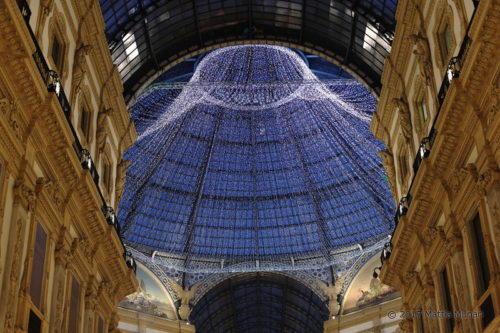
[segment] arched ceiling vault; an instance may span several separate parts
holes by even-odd
[[[389,53],[395,25],[394,16],[397,0],[295,0],[291,1],[235,0],[226,1],[216,0],[156,0],[100,0],[107,28],[106,33],[114,61],[124,82],[124,94],[128,103],[138,90],[169,65],[190,54],[203,52],[217,45],[241,43],[247,41],[266,41],[282,43],[323,55],[355,74],[378,94],[381,87],[380,79],[385,58]]]
[[[324,301],[308,288],[299,282],[283,275],[270,273],[255,272],[237,275],[223,281],[217,286],[208,292],[194,307],[190,317],[198,332],[275,332],[279,331],[294,332],[322,332],[324,322],[328,317],[328,310]]]

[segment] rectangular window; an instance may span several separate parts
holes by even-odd
[[[426,121],[428,118],[428,114],[427,107],[426,103],[425,98],[421,98],[418,103],[418,108],[421,122],[422,126]]]
[[[453,312],[451,295],[450,285],[446,268],[441,272],[442,294],[443,303],[445,315],[446,324],[447,328],[446,327],[447,332],[453,332],[455,324],[453,316]]]
[[[425,331],[423,319],[424,311],[421,309],[419,309],[416,314],[417,316],[416,320],[417,328],[417,333],[425,333]]]
[[[104,330],[104,321],[102,317],[99,317],[98,322],[98,327],[97,332],[100,333],[105,333]]]
[[[495,312],[492,297],[490,294],[483,302],[480,307],[480,309],[482,313],[482,329],[486,329],[491,322],[495,319]]]
[[[28,333],[39,333],[41,332],[42,324],[42,320],[32,311],[30,311],[28,326]]]
[[[404,150],[399,156],[399,161],[401,177],[401,181],[404,182],[406,179],[408,171],[407,164],[406,152]]]
[[[84,108],[82,108],[81,112],[80,123],[80,127],[85,138],[85,139],[89,140],[91,116],[89,111],[88,111]]]
[[[107,158],[104,158],[103,169],[103,183],[107,191],[110,192],[111,190],[111,166]]]
[[[52,43],[51,56],[55,66],[56,66],[56,70],[59,74],[60,77],[62,75],[62,71],[63,65],[62,67],[63,61],[63,46],[56,34],[53,35]]]
[[[41,311],[43,281],[44,283],[44,274],[45,262],[46,250],[47,236],[45,231],[41,225],[37,223],[36,229],[34,249],[33,256],[31,276],[30,287],[30,293],[31,299],[34,305]]]
[[[488,264],[486,251],[482,228],[480,218],[478,213],[471,222],[470,224],[473,254],[476,260],[474,260],[476,267],[477,280],[478,290],[478,298],[482,296],[487,289],[489,285],[490,279],[490,272]]]
[[[74,276],[72,280],[70,300],[69,319],[68,332],[77,332],[78,328],[79,317],[80,305],[80,286],[78,281]]]
[[[447,61],[449,57],[452,47],[452,32],[449,24],[445,24],[445,25],[441,31],[440,36],[441,51],[442,53],[443,61]]]
[[[447,23],[447,25],[445,25],[443,32],[443,36],[445,48],[447,55],[450,54],[452,47],[452,39],[450,27]]]

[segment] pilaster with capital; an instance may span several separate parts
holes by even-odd
[[[63,333],[64,305],[64,301],[66,292],[67,270],[69,260],[72,258],[72,253],[70,249],[66,244],[65,239],[67,232],[65,227],[62,227],[59,232],[59,236],[55,248],[54,256],[55,260],[53,285],[51,297],[52,297],[52,303],[49,330],[50,333]]]
[[[87,287],[85,292],[85,296],[84,303],[85,301],[84,318],[84,332],[92,332],[95,326],[96,314],[95,315],[96,308],[98,301],[98,291],[94,276],[90,276],[87,282]]]

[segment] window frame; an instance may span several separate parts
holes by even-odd
[[[444,0],[438,0],[438,5],[434,11],[437,15],[435,26],[433,30],[434,47],[435,49],[434,56],[437,66],[441,68],[443,72],[446,71],[450,58],[452,57],[457,45],[454,28],[454,15],[452,7]],[[449,51],[446,51],[447,48],[443,39],[443,33],[446,26],[448,26],[451,40],[450,41],[451,43]]]
[[[89,106],[87,99],[83,93],[81,100],[80,106],[78,109],[80,110],[77,116],[77,120],[78,122],[77,127],[81,138],[81,142],[86,143],[87,145],[91,143],[93,136],[93,122],[94,122],[93,118],[94,116],[92,110]],[[84,120],[88,121],[85,126],[84,128]]]
[[[405,192],[406,182],[409,176],[410,170],[410,168],[408,162],[409,161],[408,154],[408,150],[405,144],[400,144],[397,153],[397,162],[398,166],[399,174],[401,189],[402,192]],[[402,193],[403,196],[406,193]]]
[[[64,44],[61,40],[59,33],[56,32],[52,34],[50,44],[50,58],[51,58],[56,71],[60,76],[63,72],[64,64]],[[57,52],[57,57],[55,60],[54,55],[54,49],[57,44],[59,46],[59,50]]]
[[[428,129],[431,116],[430,107],[430,100],[427,93],[427,87],[423,78],[419,76],[416,81],[417,86],[415,89],[416,92],[413,98],[413,122],[415,129],[417,133],[420,137],[424,137],[428,135]],[[421,108],[422,104],[425,106],[425,116],[423,113]]]
[[[438,273],[439,279],[439,295],[441,304],[443,307],[442,311],[447,312],[452,312],[450,317],[443,316],[443,322],[445,326],[445,332],[452,333],[457,325],[457,324],[453,315],[454,312],[452,284],[452,280],[449,275],[449,271],[445,264]]]
[[[470,236],[470,241],[471,253],[475,267],[474,274],[476,289],[476,300],[480,299],[488,290],[491,282],[491,270],[487,253],[485,249],[485,236],[483,231],[482,220],[479,213],[477,213],[468,221],[468,227]],[[486,284],[483,268],[486,268],[488,276],[488,284]],[[477,228],[473,225],[477,223],[479,228]],[[478,243],[482,240],[482,244]]]
[[[67,328],[66,326],[68,332],[78,332],[81,326],[82,300],[82,284],[78,278],[75,272],[69,275],[71,277],[68,282],[67,295],[67,300],[68,310],[66,314]],[[78,284],[77,296],[78,298],[76,304],[77,308],[74,310],[75,318],[72,318],[73,310],[72,304],[75,282]],[[73,321],[70,319],[76,319]],[[69,329],[73,328],[73,330]]]
[[[43,323],[47,320],[46,313],[47,312],[46,303],[48,295],[46,296],[48,280],[44,278],[50,268],[50,254],[49,250],[50,246],[50,235],[41,221],[35,220],[36,221],[32,229],[32,233],[30,243],[31,258],[29,266],[29,272],[28,279],[26,279],[26,287],[29,288],[28,296],[29,302],[29,314],[27,317],[26,327],[29,327],[30,323],[31,315],[33,315],[39,319],[42,323],[42,332],[44,327]],[[45,234],[44,265],[43,263],[41,287],[40,293],[39,306],[34,303],[32,297],[31,292],[33,273],[36,246],[38,229],[39,227]]]
[[[109,148],[108,150],[106,146],[101,156],[101,173],[102,187],[106,190],[104,191],[110,195],[111,195],[113,187],[113,162],[111,158],[109,156]]]
[[[65,21],[64,23],[63,15],[55,11],[53,16],[49,23],[49,29],[48,33],[49,37],[49,44],[46,58],[50,65],[49,67],[57,72],[61,81],[64,81],[68,74],[68,63],[67,58],[69,42],[66,36],[62,27],[66,26]],[[61,50],[59,51],[61,60],[60,64],[56,63],[52,56],[54,43],[54,38],[57,38],[61,46]]]

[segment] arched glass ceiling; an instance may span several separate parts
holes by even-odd
[[[201,61],[189,83],[181,91],[166,84],[159,83],[148,89],[131,110],[140,136],[135,145],[125,155],[130,161],[125,191],[120,204],[119,215],[127,242],[144,253],[154,253],[165,264],[183,271],[197,271],[303,269],[326,266],[359,255],[360,249],[375,246],[391,232],[393,226],[391,197],[377,152],[384,148],[370,133],[369,124],[375,101],[365,88],[355,80],[337,80],[320,82],[297,53],[282,47],[252,45],[223,48],[210,53]]]
[[[198,332],[239,332],[243,333],[286,332],[323,332],[323,324],[328,318],[329,312],[324,302],[309,289],[297,281],[282,275],[266,273],[247,273],[230,278],[222,282],[203,297],[194,308],[190,317]]]
[[[99,0],[106,24],[106,32],[114,62],[118,67],[125,86],[125,97],[128,102],[141,86],[165,67],[190,53],[208,49],[221,44],[260,40],[269,40],[315,51],[331,58],[354,72],[376,91],[380,90],[380,80],[384,59],[389,53],[395,25],[394,16],[397,0],[294,0],[290,1],[246,0],[233,0],[229,1],[215,0]]]

